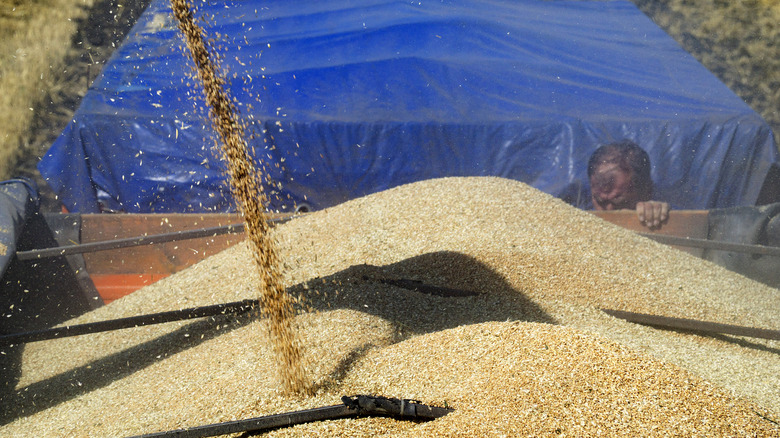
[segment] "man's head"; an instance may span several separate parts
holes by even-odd
[[[591,187],[591,194],[594,208],[598,210],[636,209],[636,203],[650,200],[653,192],[653,185],[650,173],[650,160],[648,154],[636,144],[627,140],[611,143],[600,147],[591,156],[588,163],[588,175]]]

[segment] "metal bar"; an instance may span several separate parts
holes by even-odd
[[[245,432],[266,430],[317,421],[354,417],[358,415],[357,410],[343,404],[273,415],[193,427],[189,428],[139,435],[131,438],[151,438],[168,437],[199,438]]]
[[[446,415],[453,411],[453,409],[426,405],[416,400],[391,398],[378,396],[362,395],[357,395],[352,397],[346,396],[342,397],[342,401],[348,406],[358,409],[359,415],[386,416],[401,419],[413,419],[429,421]]]
[[[243,232],[244,223],[222,226],[182,231],[146,236],[142,236],[74,245],[69,245],[57,247],[17,252],[16,255],[19,260],[24,260],[78,254],[146,245],[215,236],[226,234]]]
[[[610,315],[630,322],[670,329],[688,330],[693,331],[717,333],[775,340],[780,340],[780,330],[775,330],[733,325],[681,318],[668,317],[656,315],[630,312],[608,309],[600,309],[604,312]]]
[[[245,224],[241,223],[215,227],[145,236],[140,236],[113,240],[24,251],[18,251],[15,256],[20,260],[30,260],[40,258],[61,256],[147,245],[199,238],[216,236],[226,234],[243,232]],[[650,233],[636,233],[642,236],[664,244],[727,251],[780,256],[780,247],[734,243]],[[268,220],[277,223],[283,222],[291,218],[278,218]]]
[[[146,236],[142,236],[72,245],[24,251],[18,251],[15,256],[20,260],[27,260],[50,257],[69,255],[147,245],[222,235],[233,233],[240,233],[244,231],[244,223],[239,223],[228,225],[167,233]],[[282,223],[290,220],[293,216],[268,219],[270,223]]]
[[[250,310],[259,305],[259,300],[245,300],[243,301],[171,311],[130,317],[104,321],[25,332],[0,336],[0,344],[18,344],[72,336],[129,328],[204,317],[240,313]]]
[[[664,244],[692,247],[715,250],[767,255],[776,256],[780,256],[780,247],[767,246],[763,245],[744,244],[709,240],[649,233],[636,233],[638,234]]]
[[[358,417],[379,416],[428,421],[441,417],[450,413],[454,409],[424,405],[418,401],[365,395],[342,396],[342,404],[253,418],[193,427],[191,428],[166,431],[135,436],[130,438],[157,438],[174,437],[199,438],[243,432],[257,432],[311,422],[344,418]]]
[[[406,279],[397,279],[381,278],[376,280],[382,283],[387,284],[406,289],[426,294],[444,297],[458,297],[477,296],[481,294],[473,291],[430,285],[419,281]]]

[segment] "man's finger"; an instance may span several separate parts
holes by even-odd
[[[669,212],[670,208],[668,203],[664,202],[660,204],[662,205],[661,215],[661,219],[663,223],[664,222],[668,219],[669,215]]]
[[[640,223],[645,224],[646,214],[645,202],[638,202],[636,206],[636,210],[638,218],[640,222]]]
[[[651,202],[652,214],[652,224],[654,228],[660,226],[662,219],[662,203],[658,202]]]

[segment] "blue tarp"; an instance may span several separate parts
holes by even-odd
[[[271,207],[282,211],[304,202],[316,209],[413,181],[446,176],[499,176],[519,180],[555,196],[571,192],[571,187],[587,186],[586,162],[593,149],[606,142],[631,138],[650,152],[657,198],[681,208],[709,209],[753,204],[771,163],[779,159],[771,130],[766,122],[628,1],[448,0],[329,0],[195,1],[206,32],[217,49],[228,88],[251,132],[249,141],[271,182]],[[86,94],[73,119],[38,166],[41,173],[71,212],[97,212],[99,200],[108,208],[130,212],[232,211],[224,164],[188,56],[167,0],[154,0]]]

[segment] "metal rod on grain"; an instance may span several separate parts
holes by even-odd
[[[83,324],[59,327],[34,331],[10,334],[0,336],[0,344],[18,344],[101,332],[163,323],[197,318],[240,313],[248,311],[259,305],[259,300],[243,300],[243,301],[170,311]]]
[[[390,417],[398,420],[429,421],[448,415],[453,409],[427,405],[415,400],[391,398],[379,396],[366,395],[342,396],[342,404],[276,414],[260,417],[196,426],[185,429],[170,430],[134,436],[130,438],[159,438],[176,437],[199,438],[238,433],[244,432],[252,435],[271,430],[312,422],[347,418],[370,417]]]
[[[636,233],[642,236],[656,241],[663,244],[691,247],[706,249],[755,254],[776,256],[780,256],[780,247],[767,246],[763,245],[744,244],[710,240],[649,233]]]
[[[776,340],[780,340],[780,330],[774,330],[719,323],[691,319],[670,317],[616,310],[608,309],[600,309],[609,315],[635,323],[670,329],[715,333],[726,334]]]

